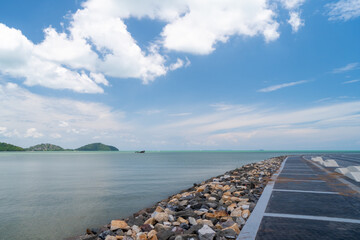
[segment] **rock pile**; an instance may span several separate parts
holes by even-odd
[[[87,229],[87,234],[79,237],[71,238],[71,240],[173,240],[216,240],[235,239],[246,222],[255,206],[263,190],[271,176],[279,167],[282,161],[285,157],[272,158],[258,163],[249,164],[220,176],[212,178],[200,184],[196,184],[191,188],[184,191],[158,203],[154,207],[145,209],[124,220],[113,220],[110,224],[98,229]]]

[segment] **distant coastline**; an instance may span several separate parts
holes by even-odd
[[[0,152],[34,152],[34,151],[39,152],[47,152],[52,151],[50,152],[69,151],[119,151],[116,147],[100,143],[96,143],[88,144],[78,148],[74,149],[65,149],[59,146],[52,144],[48,143],[44,143],[29,147],[30,148],[24,148],[10,144],[6,143],[1,143],[0,141]]]

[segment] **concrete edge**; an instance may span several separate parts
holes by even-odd
[[[286,157],[279,169],[272,177],[271,179],[266,186],[261,196],[254,209],[249,218],[246,222],[240,233],[237,238],[237,240],[241,240],[246,239],[252,240],[255,239],[267,206],[275,183],[275,181],[283,169],[288,157]]]

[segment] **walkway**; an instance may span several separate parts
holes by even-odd
[[[238,240],[247,239],[265,240],[270,239],[282,240],[295,239],[360,239],[360,189],[358,185],[346,180],[337,174],[333,173],[333,169],[327,170],[311,161],[307,160],[301,156],[291,156],[285,160],[280,170],[280,175],[273,175],[273,181],[269,182],[249,219],[239,235]]]

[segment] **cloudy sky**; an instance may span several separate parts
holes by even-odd
[[[144,149],[151,150],[232,149],[237,150],[266,149],[271,150],[304,149],[329,149],[360,150],[360,0],[137,0],[41,0],[35,1],[13,0],[0,2],[0,141],[27,147],[35,144],[49,142],[69,149],[93,142],[101,142],[113,145],[122,150]]]

